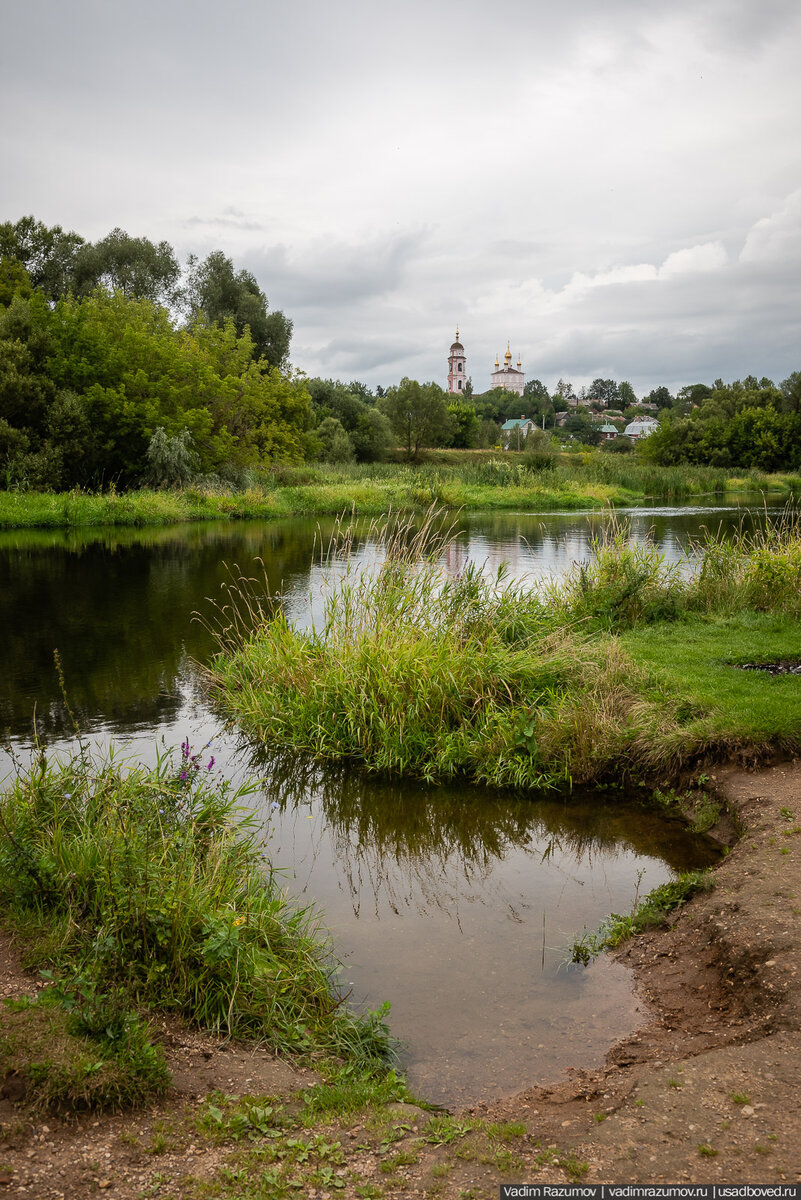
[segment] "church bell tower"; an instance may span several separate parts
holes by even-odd
[[[457,394],[463,391],[466,383],[466,358],[464,348],[459,339],[459,331],[457,327],[456,332],[456,339],[450,348],[448,360],[448,383],[447,392]]]

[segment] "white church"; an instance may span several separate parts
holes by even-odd
[[[504,356],[504,364],[502,368],[497,357],[490,378],[490,389],[502,388],[522,396],[524,393],[525,377],[519,355],[515,369],[512,365],[512,354],[509,341],[507,343],[507,350]],[[448,379],[447,392],[457,394],[463,391],[467,380],[465,350],[459,339],[459,331],[457,327],[456,339],[450,348],[448,359]]]

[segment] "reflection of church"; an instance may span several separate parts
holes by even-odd
[[[525,377],[520,357],[518,357],[516,368],[512,366],[512,355],[508,341],[502,368],[496,356],[495,367],[491,374],[490,390],[499,388],[510,391],[522,396],[524,392]],[[457,327],[455,342],[451,345],[448,360],[448,383],[447,392],[458,393],[464,391],[466,380],[466,357],[463,345],[459,340],[459,332]]]

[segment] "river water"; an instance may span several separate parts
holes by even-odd
[[[312,563],[315,545],[326,542],[334,523],[295,521],[193,524],[153,530],[35,531],[0,533],[0,727],[17,757],[31,750],[34,726],[48,746],[69,748],[72,732],[53,660],[58,649],[72,711],[91,741],[125,747],[136,757],[151,762],[159,747],[209,746],[225,773],[234,780],[256,774],[262,782],[254,803],[263,822],[270,859],[286,871],[286,887],[299,903],[315,905],[343,966],[342,987],[359,1007],[391,1002],[390,1026],[403,1045],[402,1060],[412,1086],[436,1102],[454,1105],[514,1092],[572,1066],[597,1066],[609,1045],[641,1020],[625,968],[603,959],[581,970],[565,965],[567,942],[680,870],[714,861],[714,849],[682,828],[609,793],[536,798],[456,786],[434,788],[367,779],[350,769],[322,767],[300,756],[258,751],[219,721],[200,695],[195,664],[213,653],[213,638],[196,613],[209,616],[233,570],[266,575],[294,623],[304,627],[320,613],[325,571]],[[586,558],[601,518],[579,513],[462,517],[447,556],[449,569],[471,559],[493,570],[506,561],[513,577],[538,581]],[[652,536],[669,561],[678,561],[704,528],[734,530],[743,520],[740,510],[720,507],[620,511],[634,537]],[[369,536],[356,541],[355,555],[367,561],[376,552]],[[2,755],[0,776],[12,769],[11,758]]]

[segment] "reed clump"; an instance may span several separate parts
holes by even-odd
[[[356,1016],[345,1007],[333,981],[336,966],[312,913],[293,907],[264,855],[255,830],[239,809],[248,788],[233,792],[213,774],[213,758],[192,751],[187,740],[176,763],[165,753],[153,768],[83,752],[63,762],[42,755],[18,775],[0,800],[0,882],[8,921],[26,945],[28,964],[46,968],[52,983],[42,995],[47,1023],[69,1012],[80,1036],[111,1029],[130,1060],[134,1049],[153,1076],[165,1083],[139,1034],[152,1011],[172,1011],[209,1030],[259,1039],[280,1052],[339,1055],[351,1061],[380,1063],[390,1054],[385,1028],[375,1016]]]
[[[701,759],[800,746],[801,706],[792,678],[781,681],[731,667],[776,655],[801,654],[796,622],[801,594],[801,535],[798,519],[788,514],[781,526],[724,543],[714,536],[695,550],[694,564],[667,565],[652,543],[633,543],[615,522],[594,544],[593,556],[560,583],[537,589],[508,580],[503,567],[494,576],[469,563],[449,572],[451,534],[432,511],[420,527],[392,519],[372,532],[377,562],[365,566],[352,560],[350,534],[337,537],[325,557],[333,580],[321,628],[302,633],[291,628],[280,609],[270,614],[255,608],[244,579],[218,614],[219,653],[207,673],[221,706],[264,742],[303,749],[320,758],[349,758],[374,771],[435,781],[461,776],[483,784],[531,788],[674,771]]]
[[[754,530],[739,529],[735,536],[726,538],[719,532],[710,532],[702,544],[694,547],[700,564],[688,596],[688,604],[699,611],[729,613],[750,609],[763,612],[778,612],[797,617],[801,614],[801,517],[796,509],[788,507],[778,522],[762,526]]]

